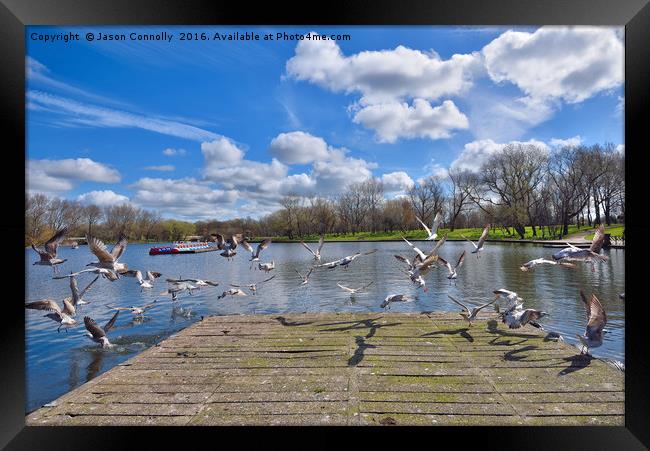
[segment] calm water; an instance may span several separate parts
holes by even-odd
[[[44,316],[46,312],[26,309],[27,413],[51,401],[198,320],[203,315],[220,315],[246,313],[284,313],[338,311],[359,312],[382,311],[379,306],[387,295],[400,293],[418,295],[415,302],[390,305],[393,312],[442,311],[459,311],[458,307],[448,299],[447,293],[467,303],[482,303],[493,298],[493,289],[505,288],[515,291],[524,299],[524,307],[541,309],[551,314],[541,322],[546,329],[561,333],[567,342],[576,343],[575,333],[585,333],[585,309],[579,299],[579,289],[596,293],[607,312],[609,333],[601,347],[591,351],[594,356],[624,361],[624,303],[617,295],[624,292],[624,250],[602,251],[611,258],[592,271],[590,265],[580,263],[573,270],[552,266],[539,267],[535,272],[524,273],[518,269],[523,262],[543,256],[549,257],[554,250],[535,245],[487,243],[480,260],[468,252],[474,248],[467,242],[446,242],[439,255],[454,263],[464,248],[468,253],[455,286],[446,279],[447,271],[441,267],[426,276],[428,292],[417,290],[404,274],[395,269],[401,265],[392,255],[398,253],[411,258],[413,253],[404,242],[377,243],[324,243],[323,262],[378,248],[378,252],[357,259],[347,268],[314,270],[307,286],[301,286],[296,270],[305,275],[314,258],[299,244],[273,244],[262,253],[262,262],[276,260],[276,269],[268,274],[249,267],[248,256],[242,252],[229,262],[215,252],[186,255],[148,256],[149,244],[129,244],[121,260],[134,269],[158,271],[164,274],[152,289],[141,292],[136,280],[128,277],[113,282],[100,278],[84,298],[92,304],[82,306],[77,313],[78,326],[56,333],[57,324]],[[53,280],[51,268],[31,265],[39,258],[33,250],[26,249],[26,302],[49,298],[59,301],[70,295],[68,279]],[[128,312],[121,312],[109,337],[115,348],[103,350],[84,336],[83,315],[92,316],[102,327],[112,315],[106,304],[124,307],[144,305],[156,299],[161,301],[139,322]],[[158,296],[167,287],[164,278],[179,276],[214,280],[221,284],[215,288],[205,288],[190,295],[186,292],[179,296],[179,302],[171,303],[169,296]],[[76,249],[60,248],[58,255],[69,260],[60,267],[62,274],[83,269],[85,264],[96,260],[85,245]],[[232,284],[242,284],[263,280],[273,274],[277,277],[261,286],[256,296],[216,298]],[[366,292],[352,297],[336,286],[336,282],[354,288],[362,286],[374,280]],[[82,274],[77,278],[81,289],[94,278],[94,274]],[[417,245],[426,253],[433,244],[419,241]]]

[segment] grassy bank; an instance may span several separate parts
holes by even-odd
[[[360,232],[356,234],[336,234],[332,233],[324,235],[327,241],[364,241],[368,240],[377,241],[381,241],[400,240],[403,236],[409,239],[424,239],[428,236],[424,230],[412,230],[404,234],[400,231],[390,232]],[[484,228],[475,228],[455,229],[453,232],[448,229],[440,228],[437,234],[441,237],[446,235],[448,239],[455,239],[462,240],[463,236],[472,240],[478,240]],[[490,229],[489,240],[516,240],[520,238],[518,234],[508,234],[504,229],[498,228]],[[533,239],[542,240],[554,240],[558,239],[558,235],[552,236],[546,235],[542,237],[540,228],[537,229],[537,237],[533,236],[531,227],[526,227],[524,239],[529,240]],[[298,238],[290,239],[286,236],[272,238],[276,242],[297,242],[301,240],[308,241],[318,241],[319,235],[313,234]],[[581,227],[569,225],[569,235],[580,232],[594,230],[594,228],[589,226]],[[624,226],[620,225],[620,229],[621,234]]]
[[[618,225],[606,226],[605,227],[605,233],[611,235],[611,237],[620,237],[622,236],[625,229],[625,225],[616,224]],[[590,240],[593,238],[594,234],[590,234],[585,236],[586,239]]]

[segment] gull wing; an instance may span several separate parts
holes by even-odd
[[[117,261],[121,256],[124,252],[128,242],[127,237],[125,234],[121,233],[118,239],[118,241],[115,245],[111,251],[111,253],[113,256],[115,261]]]
[[[91,334],[95,338],[100,338],[106,336],[105,331],[97,324],[95,320],[85,315],[84,320],[84,324],[86,328]]]
[[[257,283],[263,283],[267,282],[271,280],[275,277],[277,276],[275,275],[273,275],[273,276],[260,282]],[[310,270],[307,276],[308,277],[312,270],[310,268]]]
[[[312,255],[316,256],[316,253],[303,241],[300,242]]]
[[[230,249],[232,250],[236,249],[238,242],[237,236],[236,235],[232,235],[230,239]]]
[[[218,249],[223,250],[225,247],[225,241],[222,235],[218,233],[214,233],[216,234],[211,234],[215,239],[216,240]]]
[[[113,254],[108,252],[106,245],[100,240],[91,236],[86,238],[90,249],[93,254],[98,258],[100,262],[115,262],[115,258]]]
[[[434,219],[432,226],[431,233],[435,239],[437,236],[437,230],[442,219],[442,216],[440,211],[438,211],[435,216]]]
[[[448,262],[443,258],[439,256],[438,257],[438,261],[442,262],[446,266],[448,270],[450,275],[453,274],[453,269],[450,263]]]
[[[40,260],[41,261],[49,261],[52,257],[48,252],[43,249],[36,248],[34,244],[32,242],[31,247],[39,254]]]
[[[582,289],[580,293],[582,301],[585,305],[587,316],[587,324],[586,328],[587,336],[593,336],[600,337],[607,321],[606,314],[598,298],[593,294],[588,301]]]
[[[507,297],[513,296],[514,297],[518,297],[518,294],[512,291],[505,289],[497,289],[499,290],[494,290],[493,293],[497,295],[498,298],[501,295],[503,295]]]
[[[47,300],[36,301],[25,304],[25,308],[32,309],[51,311],[58,312],[56,313],[61,313],[61,307],[55,302],[57,301],[47,299]]]
[[[157,278],[158,278],[162,276],[162,273],[153,271],[147,271],[146,276],[147,274],[147,278],[149,281],[153,281]]]
[[[407,264],[409,267],[410,268],[412,267],[411,263],[408,258],[404,257],[400,255],[394,255],[395,258]]]
[[[245,249],[252,254],[254,254],[254,251],[251,245],[245,240],[240,243],[244,249]]]
[[[370,286],[375,282],[373,281],[371,281],[371,282],[357,290],[358,291],[364,290]]]
[[[272,240],[267,238],[268,239],[265,239],[258,245],[256,250],[255,257],[259,257],[260,252],[265,249],[271,244]]]
[[[495,299],[479,306],[475,308],[476,313],[477,312],[486,307],[496,302],[497,301],[496,297]]]
[[[489,234],[490,224],[487,224],[484,229],[479,239],[477,248],[481,248],[483,245]]]
[[[458,269],[463,264],[466,253],[466,251],[463,251],[458,260],[454,269]]]
[[[432,234],[431,231],[427,226],[420,218],[416,216],[416,218],[418,221],[423,227],[429,236],[433,235]]]
[[[320,237],[318,246],[317,251],[319,255],[324,243],[324,234],[321,234]]]
[[[52,258],[56,257],[57,250],[58,246],[63,239],[68,230],[67,227],[63,227],[56,232],[44,245],[45,250]]]
[[[72,306],[76,306],[78,302],[81,298],[78,287],[77,281],[75,277],[70,277],[70,287],[72,295]]]
[[[438,251],[438,250],[446,241],[447,237],[445,236],[437,242],[432,251],[429,255],[430,255]]]
[[[604,227],[602,224],[597,230],[594,235],[590,249],[592,252],[599,253],[602,247],[605,237],[604,231]]]
[[[420,249],[415,246],[404,237],[401,238],[409,245],[409,246],[413,248],[423,261],[424,260],[427,258],[426,254],[423,253]]]
[[[86,293],[91,287],[99,278],[101,276],[97,275],[79,294],[79,299],[82,299],[83,297]]]
[[[478,249],[478,246],[472,241],[467,238],[463,235],[460,236],[469,242],[477,249]]]
[[[344,290],[350,293],[354,293],[356,290],[344,286],[339,283],[337,283],[338,286]]]
[[[129,270],[125,272],[124,271],[123,275],[131,277],[135,277],[138,281],[141,284],[143,281],[142,275],[141,271],[137,270]]]
[[[464,304],[454,298],[450,295],[447,296],[454,302],[459,305],[469,314],[470,312],[469,308]]]
[[[117,311],[112,318],[108,321],[104,327],[104,330],[106,334],[114,325],[119,314],[119,311]]]

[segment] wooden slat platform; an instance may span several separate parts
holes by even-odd
[[[531,326],[511,331],[487,312],[471,327],[456,313],[403,314],[399,313],[331,313],[287,315],[245,315],[208,317],[121,364],[25,417],[27,425],[479,425],[624,425],[624,374],[604,362],[578,354],[576,348],[547,336]]]

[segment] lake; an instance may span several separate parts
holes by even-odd
[[[577,263],[575,268],[545,265],[532,272],[521,272],[519,265],[534,258],[549,257],[556,250],[532,244],[502,243],[487,242],[479,260],[470,252],[474,247],[466,242],[446,242],[440,250],[440,255],[454,264],[463,250],[468,250],[465,262],[458,272],[457,284],[449,282],[445,268],[434,269],[426,277],[428,292],[419,291],[399,269],[405,267],[392,256],[397,253],[412,258],[414,252],[403,242],[326,242],[323,248],[323,263],[356,253],[379,249],[376,253],[357,258],[348,268],[318,269],[313,272],[307,285],[302,285],[296,269],[305,275],[314,261],[310,253],[298,243],[274,243],[261,253],[261,262],[275,261],[276,269],[268,273],[250,267],[249,254],[239,246],[234,260],[228,261],[216,252],[182,255],[148,256],[149,248],[159,244],[129,244],[120,260],[134,269],[157,271],[163,273],[152,289],[141,291],[135,278],[125,277],[113,282],[100,278],[84,298],[91,303],[78,308],[76,326],[57,333],[58,324],[43,316],[48,312],[26,309],[26,359],[27,413],[53,400],[207,315],[319,312],[381,312],[380,304],[388,294],[409,294],[418,297],[414,302],[392,304],[387,312],[459,311],[459,307],[448,298],[447,293],[468,304],[484,303],[494,298],[493,289],[505,288],[517,292],[524,300],[524,308],[536,308],[550,313],[539,322],[548,330],[559,332],[568,343],[578,343],[575,335],[585,333],[586,315],[578,290],[583,289],[588,296],[595,292],[606,311],[609,331],[602,346],[591,351],[593,356],[624,361],[624,302],[617,296],[624,291],[624,249],[603,250],[609,261],[597,264],[593,272],[590,264]],[[29,247],[26,251],[26,302],[49,298],[61,303],[70,293],[68,279],[52,280],[52,268],[32,265],[39,256]],[[114,348],[102,350],[85,336],[83,317],[88,315],[103,326],[114,314],[106,305],[125,307],[145,305],[157,299],[157,304],[140,320],[128,312],[121,312],[114,328],[107,334]],[[211,280],[221,283],[218,287],[203,288],[191,294],[181,293],[177,302],[159,294],[166,289],[165,278],[179,276]],[[77,271],[96,259],[85,245],[76,249],[60,247],[58,256],[69,260],[59,267],[61,274]],[[217,298],[231,283],[241,285],[263,280],[275,274],[274,279],[260,286],[256,296],[243,287],[249,296]],[[374,281],[367,290],[352,297],[335,284],[357,288]],[[77,277],[82,290],[96,275],[83,274]],[[415,242],[426,254],[432,247],[432,242]],[[313,250],[318,243],[308,243]]]

